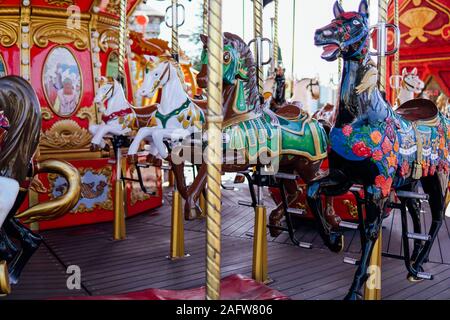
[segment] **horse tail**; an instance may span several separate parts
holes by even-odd
[[[40,136],[42,118],[40,104],[35,92],[30,84],[22,78],[15,76],[8,76],[0,79],[0,109],[9,121],[10,126],[4,137],[2,146],[0,152],[0,174],[16,180],[21,183],[27,178],[30,162],[38,147]]]

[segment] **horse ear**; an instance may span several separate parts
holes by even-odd
[[[402,73],[403,76],[406,76],[408,73],[407,68],[403,68]]]
[[[368,4],[366,0],[362,0],[360,3],[359,8],[359,10],[358,10],[360,14],[367,16],[369,15],[369,8]]]
[[[417,75],[418,71],[416,67],[412,70],[412,74],[414,75]]]
[[[334,15],[336,18],[340,16],[343,12],[345,12],[344,10],[338,1],[336,1],[334,5],[333,10]]]
[[[205,47],[207,46],[207,42],[208,38],[206,35],[202,34],[200,34],[200,37],[201,41]]]

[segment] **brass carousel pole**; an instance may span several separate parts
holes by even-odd
[[[208,34],[208,10],[209,0],[203,0],[203,34],[206,35]],[[202,213],[202,217],[203,219],[206,215],[207,209],[207,204],[204,191],[200,194],[199,201],[199,205]]]
[[[400,60],[400,50],[395,51],[394,60],[394,65],[393,72],[396,77],[400,77],[400,70],[399,66]],[[394,0],[394,24],[399,27],[399,4],[398,0]],[[392,91],[393,95],[392,99],[394,105],[396,101],[397,101],[399,92],[399,88],[397,88],[397,81],[395,81],[395,83],[396,89],[395,87]]]
[[[267,251],[267,235],[266,231],[267,221],[266,208],[263,202],[263,192],[262,187],[257,187],[257,204],[255,210],[254,240],[253,245],[253,253],[252,278],[259,282],[268,282]],[[262,0],[253,0],[254,16],[254,26],[255,50],[257,65],[257,77],[259,93],[262,95],[263,91],[263,81],[262,54],[262,12],[263,14]]]
[[[114,229],[113,240],[126,240],[125,212],[125,200],[124,185],[122,179],[122,167],[125,159],[122,156],[120,146],[116,150],[116,175],[115,186],[114,209]],[[127,0],[120,0],[120,13],[119,36],[119,60],[118,62],[119,72],[124,84],[126,77],[125,67],[126,47],[126,38]]]
[[[211,300],[216,300],[220,298],[220,287],[221,237],[221,172],[223,152],[222,141],[222,123],[223,119],[222,108],[222,83],[223,61],[222,15],[222,0],[209,0],[208,43],[208,112],[207,116],[208,132],[207,169],[207,183],[208,187],[207,200],[207,231],[206,235],[207,247],[206,270],[206,299]]]
[[[274,48],[273,52],[274,68],[274,72],[276,72],[278,65],[279,57],[279,53],[278,49],[279,45],[278,40],[278,30],[279,24],[278,26],[279,8],[279,0],[275,0],[274,3],[275,7],[274,20],[274,25],[273,44],[273,48]]]
[[[174,179],[174,175],[172,169],[169,172],[169,185],[173,187],[172,199],[171,222],[172,227],[171,232],[171,237],[169,257],[168,258],[173,260],[186,257],[184,245],[184,219],[182,209],[182,198],[180,192],[178,191],[175,183],[173,183]],[[179,26],[178,21],[178,0],[172,0],[171,11],[172,19],[172,23],[171,27],[172,31],[171,50],[172,55],[177,62],[179,58],[178,29]]]
[[[365,286],[365,292],[364,296],[365,300],[381,300],[381,273],[382,251],[382,230],[380,227],[378,238],[373,249],[369,267],[371,274]],[[380,91],[385,92],[386,88],[386,57],[385,55],[386,49],[385,45],[380,45],[386,41],[385,30],[385,24],[387,20],[387,12],[388,0],[379,0],[379,5],[378,22],[379,26],[378,31],[378,44],[377,49],[379,53],[378,58],[378,85]]]

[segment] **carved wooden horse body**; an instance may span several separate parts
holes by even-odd
[[[47,220],[67,213],[77,202],[79,198],[79,176],[74,168],[55,160],[50,160],[33,165],[33,159],[39,144],[41,128],[41,109],[36,94],[30,84],[22,78],[12,76],[8,76],[0,79],[0,228],[0,271],[5,272],[5,260],[8,264],[10,283],[17,283],[21,272],[33,254],[38,248],[42,240],[40,236],[35,234],[21,223],[19,219],[29,223],[41,220]],[[50,172],[62,175],[69,183],[68,191],[64,196],[46,203],[40,203],[16,216],[17,211],[27,197],[29,187],[33,185],[33,175],[45,172]],[[5,289],[7,280],[4,273],[0,275],[0,291]],[[21,245],[20,249],[11,241],[10,237],[17,239]]]
[[[340,98],[336,123],[330,134],[331,148],[329,155],[330,173],[328,177],[310,184],[308,191],[308,204],[317,217],[317,221],[322,222],[323,213],[321,207],[320,194],[333,195],[345,193],[353,184],[364,185],[366,217],[363,230],[366,240],[363,244],[361,258],[350,290],[346,298],[351,299],[361,298],[361,289],[367,279],[367,270],[374,245],[379,235],[384,210],[392,187],[396,190],[414,190],[415,184],[420,180],[424,190],[429,196],[432,218],[428,241],[416,248],[412,258],[414,274],[408,276],[417,276],[422,270],[442,222],[449,175],[450,122],[438,112],[431,102],[421,101],[422,108],[404,106],[395,113],[376,86],[376,70],[369,61],[368,49],[369,43],[368,8],[367,2],[362,0],[358,12],[345,12],[337,1],[334,6],[335,19],[328,25],[316,31],[315,38],[316,45],[324,46],[323,59],[331,62],[341,56],[345,59],[340,89]],[[319,224],[320,233],[326,245],[333,251],[340,251],[343,246],[341,232],[330,229],[324,223]],[[408,209],[418,215],[414,200],[407,199]]]

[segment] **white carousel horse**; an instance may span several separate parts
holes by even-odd
[[[149,150],[152,155],[165,159],[168,155],[168,151],[164,142],[166,139],[171,141],[180,140],[196,132],[200,132],[205,121],[204,113],[197,105],[192,102],[185,90],[182,82],[183,74],[174,60],[168,56],[162,56],[160,57],[150,57],[150,61],[148,62],[142,87],[138,91],[141,96],[147,97],[151,97],[157,92],[159,88],[162,88],[161,99],[156,111],[153,112],[149,126],[140,129],[129,148],[128,156],[132,158],[136,156],[141,142],[145,140],[153,144],[156,150]]]
[[[391,77],[391,87],[398,90],[397,99],[397,106],[399,106],[406,102],[415,98],[417,94],[422,93],[425,85],[423,81],[419,77],[417,73],[417,68],[415,68],[408,73],[407,68],[403,68],[401,77],[396,78],[396,76]],[[394,83],[398,81],[400,83]]]
[[[303,109],[308,112],[311,112],[310,108],[312,100],[318,100],[320,96],[320,87],[319,83],[317,79],[309,78],[304,78],[300,80],[295,80],[293,91],[293,95],[290,100],[290,103],[299,102],[303,105]]]
[[[100,105],[99,110],[102,114],[102,124],[89,126],[89,131],[93,136],[92,143],[93,149],[104,148],[105,144],[104,138],[106,134],[119,135],[127,135],[131,130],[131,125],[135,122],[136,116],[131,105],[126,98],[123,88],[117,80],[110,78],[103,77],[100,84],[100,87],[93,102]],[[104,106],[107,101],[107,107]]]

